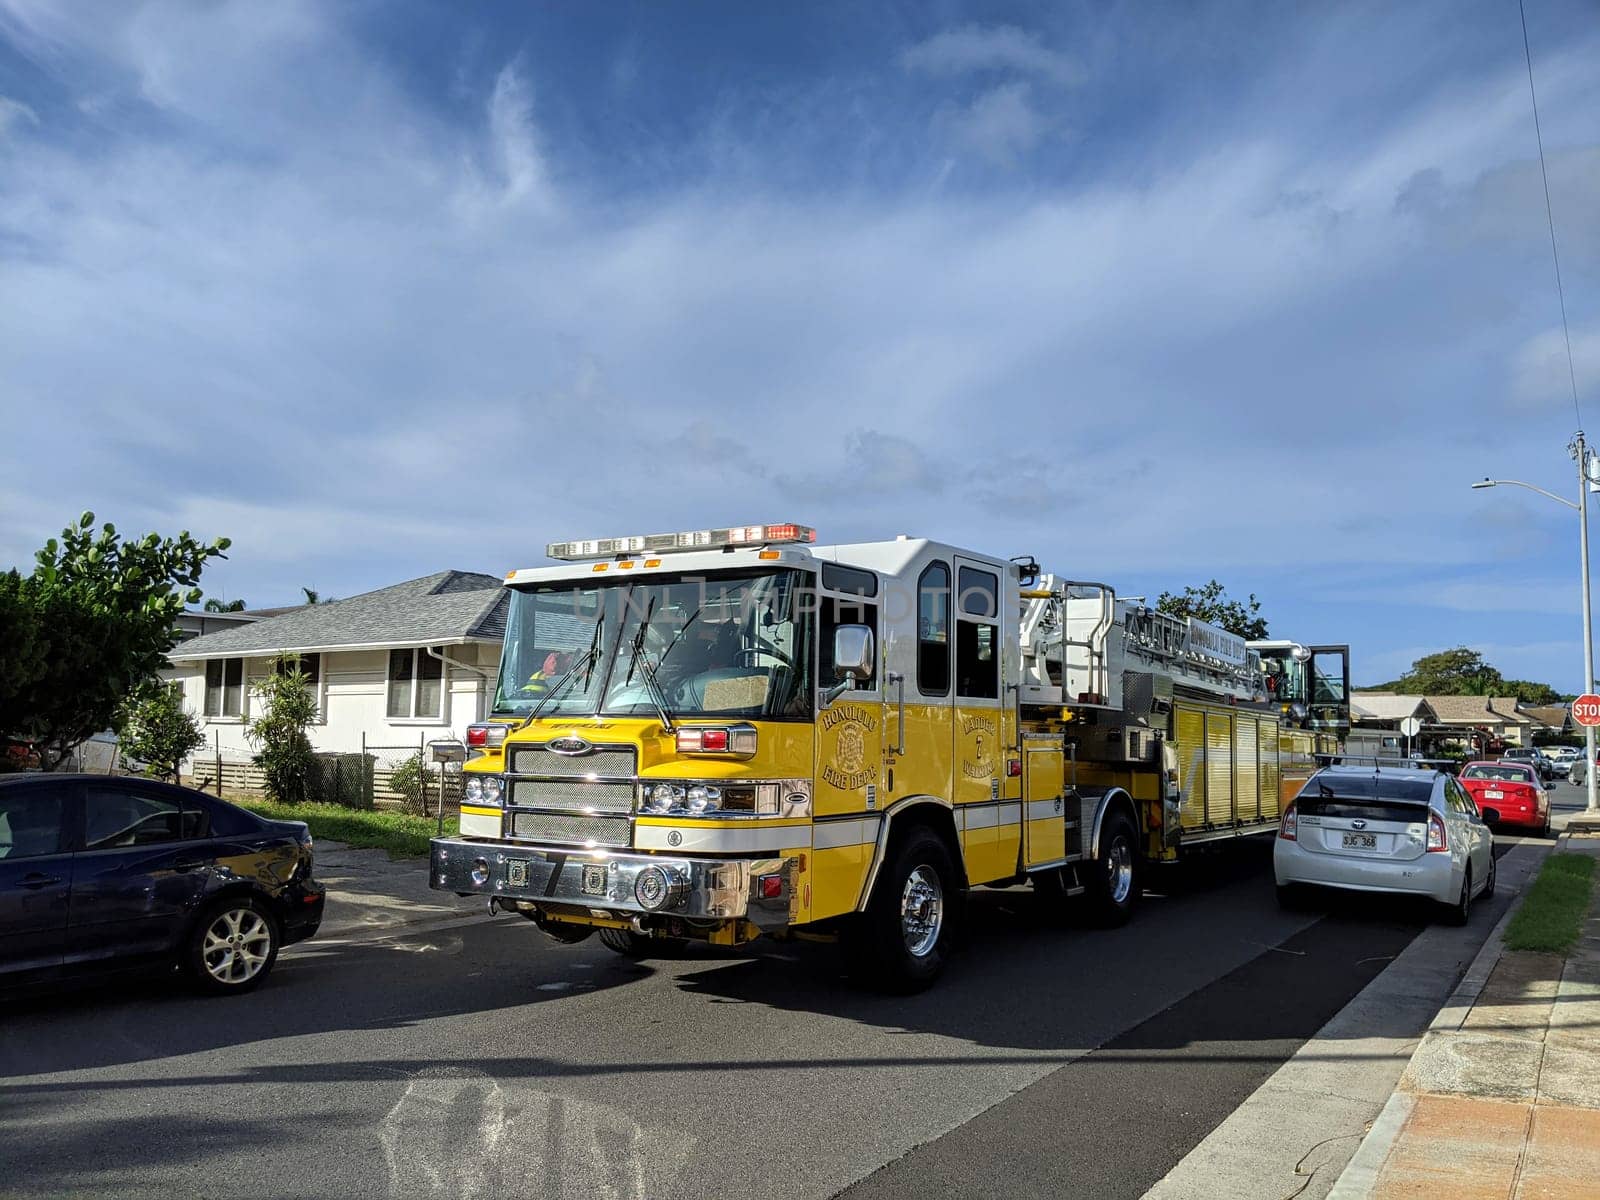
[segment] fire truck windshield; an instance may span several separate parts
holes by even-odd
[[[674,718],[704,716],[779,719],[806,718],[810,712],[812,607],[802,603],[809,580],[803,572],[787,571],[706,576],[654,576],[512,589],[494,712],[506,716],[586,715],[657,716],[659,698]]]

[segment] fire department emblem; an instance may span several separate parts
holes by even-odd
[[[838,769],[848,775],[852,775],[861,771],[865,762],[865,740],[861,728],[854,724],[845,724],[840,730],[837,740],[835,758]]]

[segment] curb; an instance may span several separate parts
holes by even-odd
[[[1328,1196],[1328,1200],[1360,1200],[1371,1193],[1381,1169],[1416,1103],[1414,1095],[1397,1089],[1380,1113]],[[1459,1030],[1486,984],[1504,949],[1504,931],[1527,898],[1526,887],[1493,928],[1456,987],[1429,1025],[1413,1056],[1420,1052],[1429,1033]],[[1567,836],[1564,831],[1548,853],[1558,853]]]

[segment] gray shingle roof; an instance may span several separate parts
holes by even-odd
[[[171,661],[312,651],[361,646],[410,646],[478,641],[498,642],[504,633],[507,593],[499,577],[450,570],[325,604],[299,606],[272,617],[190,640],[168,652]]]

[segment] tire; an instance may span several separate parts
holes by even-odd
[[[227,897],[205,908],[192,927],[182,948],[181,965],[193,984],[201,991],[215,995],[234,995],[251,991],[263,982],[273,969],[282,939],[277,919],[264,904],[250,896]]]
[[[948,848],[940,837],[927,827],[916,827],[893,847],[879,875],[865,913],[859,914],[845,933],[845,950],[852,974],[875,989],[897,994],[911,994],[928,988],[943,971],[951,950],[955,919],[961,898],[959,878]]]
[[[1497,879],[1497,861],[1491,846],[1491,851],[1489,857],[1488,876],[1484,886],[1478,897],[1479,901],[1490,899],[1494,895]]]
[[[1469,862],[1463,874],[1463,881],[1460,894],[1455,904],[1448,908],[1446,918],[1449,925],[1464,926],[1470,923],[1472,903],[1472,874]]]
[[[594,932],[594,927],[550,918],[539,912],[522,914],[531,921],[548,937],[561,945],[575,945],[587,940]]]
[[[1083,876],[1089,912],[1094,923],[1105,928],[1120,926],[1129,920],[1140,896],[1142,869],[1136,831],[1126,814],[1119,810],[1107,815],[1102,826],[1097,858],[1085,871]]]
[[[686,943],[685,939],[666,937],[651,937],[634,931],[609,928],[599,928],[598,935],[600,942],[609,949],[625,957],[637,960],[655,957],[668,957],[682,950]]]

